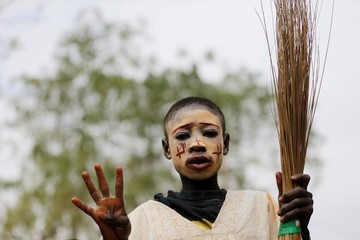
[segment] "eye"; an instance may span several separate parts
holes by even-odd
[[[211,138],[218,136],[218,131],[214,129],[208,129],[210,130],[206,130],[203,132],[203,136]]]
[[[185,132],[180,132],[175,135],[175,139],[180,140],[185,140],[191,136],[187,133]]]

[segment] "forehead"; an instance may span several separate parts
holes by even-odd
[[[180,126],[185,125],[191,123],[206,123],[214,125],[221,127],[221,122],[218,116],[205,107],[203,106],[190,106],[179,109],[174,115],[168,122],[166,126],[167,130],[171,130]]]

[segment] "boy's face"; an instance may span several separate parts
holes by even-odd
[[[170,121],[166,125],[166,129],[169,141],[163,140],[164,153],[167,158],[173,160],[173,164],[178,173],[183,176],[193,180],[204,180],[216,175],[222,164],[223,156],[227,154],[229,137],[226,133],[224,140],[223,131],[220,120],[217,115],[212,113],[202,106],[191,106],[180,109]]]

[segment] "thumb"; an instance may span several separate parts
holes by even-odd
[[[282,182],[282,173],[280,172],[276,172],[275,176],[278,190],[278,198],[279,200],[281,196],[282,198],[283,193]]]

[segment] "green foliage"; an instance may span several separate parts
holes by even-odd
[[[209,97],[221,106],[227,119],[227,128],[231,135],[231,154],[224,168],[223,181],[229,186],[240,188],[247,185],[245,170],[247,166],[244,142],[254,143],[254,136],[264,131],[271,118],[267,112],[268,96],[266,89],[257,82],[258,76],[243,70],[228,72],[216,83],[207,83],[199,73],[200,63],[194,63],[190,69],[168,68],[155,72],[151,59],[141,54],[138,47],[145,36],[136,26],[105,23],[99,15],[94,20],[87,22],[81,18],[81,24],[65,38],[57,55],[57,69],[54,73],[33,77],[26,76],[21,78],[22,87],[25,95],[17,103],[19,118],[18,124],[25,126],[33,141],[31,156],[24,164],[21,177],[16,186],[19,196],[16,206],[7,210],[3,232],[19,237],[24,236],[28,239],[63,239],[83,235],[89,237],[99,233],[92,220],[74,207],[70,200],[73,195],[92,203],[81,177],[82,171],[89,170],[94,178],[92,167],[95,162],[100,162],[104,167],[110,186],[114,185],[115,165],[124,167],[125,183],[125,195],[128,212],[146,199],[151,199],[154,193],[178,188],[177,177],[172,168],[171,162],[162,157],[161,140],[163,136],[162,118],[172,103],[182,97],[192,95]],[[251,152],[252,159],[259,157],[256,152]],[[142,77],[132,77],[140,72]]]

